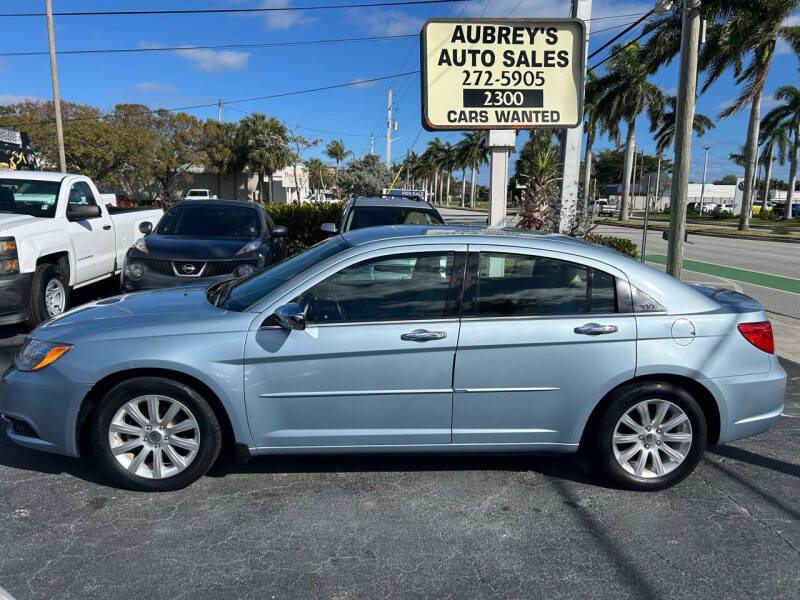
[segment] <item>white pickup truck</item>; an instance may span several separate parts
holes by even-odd
[[[84,176],[57,173],[0,170],[0,325],[25,322],[32,326],[63,312],[69,305],[70,290],[119,274],[128,248],[141,236],[140,227],[145,221],[155,226],[164,212],[159,209],[122,209],[106,205],[92,181]]]

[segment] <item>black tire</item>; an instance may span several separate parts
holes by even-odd
[[[222,446],[222,434],[220,425],[212,408],[204,398],[189,386],[171,379],[159,377],[139,377],[122,382],[110,390],[99,404],[94,416],[91,436],[93,453],[102,469],[112,478],[124,487],[132,490],[154,492],[171,491],[181,489],[191,484],[204,475],[217,459]],[[152,394],[166,396],[178,401],[190,410],[199,427],[199,448],[192,462],[181,471],[171,476],[160,479],[147,478],[132,474],[119,463],[112,453],[109,438],[109,428],[116,412],[128,401],[141,396]]]
[[[588,449],[596,465],[612,483],[622,488],[639,491],[652,491],[667,488],[681,481],[695,469],[705,449],[707,440],[707,423],[702,410],[696,400],[684,388],[665,382],[647,382],[622,387],[614,392],[605,407],[603,414],[591,425],[594,430],[589,432],[590,445]],[[612,438],[618,422],[629,409],[643,401],[656,399],[668,401],[680,408],[688,418],[691,429],[691,445],[683,461],[670,472],[658,477],[639,477],[623,468],[615,456]]]
[[[28,307],[27,325],[32,328],[56,315],[50,315],[47,310],[45,302],[45,291],[51,280],[58,279],[63,286],[65,295],[64,310],[68,310],[70,298],[70,291],[68,283],[68,265],[63,259],[55,263],[43,263],[37,266],[32,279],[31,292]]]

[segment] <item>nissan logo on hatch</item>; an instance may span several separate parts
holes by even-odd
[[[195,272],[195,266],[190,263],[186,263],[188,264],[184,264],[181,268],[181,271],[186,274],[191,274]]]

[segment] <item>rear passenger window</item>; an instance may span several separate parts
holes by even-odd
[[[478,271],[474,291],[474,315],[488,317],[511,316],[565,315],[592,312],[616,312],[615,284],[613,276],[578,264],[546,257],[500,253],[481,253],[478,262]]]

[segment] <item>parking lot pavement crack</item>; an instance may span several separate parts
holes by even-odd
[[[716,491],[733,505],[748,518],[762,527],[767,531],[779,539],[791,549],[795,553],[800,557],[800,549],[795,544],[769,525],[768,519],[763,519],[757,516],[746,507],[739,502],[730,494],[720,487],[712,483],[698,470],[696,474],[706,485]],[[706,458],[705,460],[714,466],[716,461]]]

